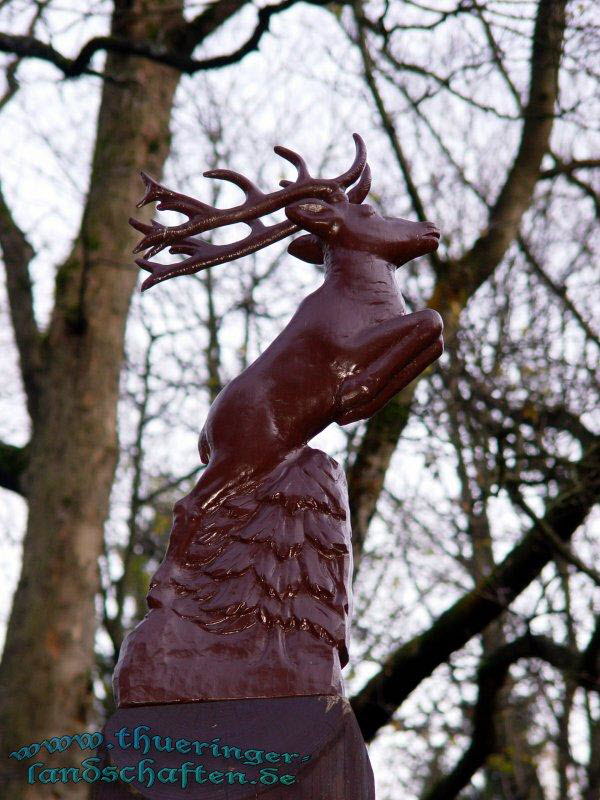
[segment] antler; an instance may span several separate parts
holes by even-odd
[[[371,187],[371,180],[372,178],[370,169],[368,164],[365,164],[363,171],[358,182],[348,193],[348,199],[351,204],[361,204],[368,194]]]
[[[356,150],[354,161],[349,169],[335,179],[319,179],[311,176],[302,157],[293,151],[280,146],[274,148],[276,153],[293,164],[298,172],[296,181],[280,181],[282,189],[268,194],[264,193],[246,177],[230,170],[218,169],[205,172],[203,176],[231,182],[245,193],[244,203],[231,208],[219,209],[164,187],[143,172],[146,191],[138,207],[157,201],[157,209],[177,211],[186,215],[189,221],[177,226],[164,226],[154,221],[149,225],[130,218],[130,224],[144,235],[133,252],[147,251],[144,257],[136,260],[137,264],[152,274],[142,285],[143,291],[160,282],[176,275],[187,274],[241,257],[265,247],[298,231],[298,226],[288,220],[267,226],[258,218],[282,208],[294,201],[308,197],[327,197],[349,187],[360,177],[359,182],[349,194],[366,195],[370,181],[364,142],[358,134],[353,134]],[[216,228],[240,222],[249,225],[249,236],[231,244],[215,245],[193,236]],[[149,260],[168,246],[170,254],[184,254],[190,257],[178,263],[166,265]]]

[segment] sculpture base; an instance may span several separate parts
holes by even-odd
[[[204,631],[192,622],[178,617],[170,608],[153,609],[125,640],[112,682],[118,707],[164,703],[196,702],[213,700],[314,695],[343,695],[343,690],[338,650],[304,631],[283,632],[277,627],[269,629],[257,623],[247,630],[225,636]]]
[[[320,451],[305,446],[289,456],[251,486],[232,493],[202,514],[193,514],[195,490],[176,504],[168,552],[152,579],[148,595],[149,613],[124,640],[114,675],[114,690],[118,707],[125,706],[251,698],[343,694],[341,671],[348,659],[347,646],[351,599],[348,585],[352,571],[351,542],[346,484],[342,467]]]
[[[118,710],[104,727],[105,741],[99,753],[106,776],[120,777],[113,782],[94,782],[93,800],[125,800],[139,795],[150,800],[246,800],[267,796],[269,800],[375,800],[373,776],[366,748],[350,705],[344,697],[313,696],[219,701],[134,707]]]

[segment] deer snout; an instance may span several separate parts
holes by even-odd
[[[433,223],[429,222],[424,222],[426,223],[422,223],[424,235],[431,236],[439,240],[440,236],[440,230]]]
[[[425,254],[435,251],[439,247],[440,233],[439,229],[432,222],[424,222],[420,224],[417,245],[420,254]]]

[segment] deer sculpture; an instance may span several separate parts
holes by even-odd
[[[371,181],[364,142],[354,133],[356,155],[349,169],[334,179],[312,178],[301,156],[279,146],[274,151],[297,168],[296,181],[281,181],[282,188],[266,195],[243,175],[220,168],[203,174],[232,183],[246,193],[243,204],[221,210],[170,190],[143,174],[146,192],[139,205],[158,201],[158,209],[184,213],[188,221],[175,226],[130,222],[143,236],[135,251],[146,253],[136,263],[150,274],[141,288],[145,290],[176,275],[188,274],[236,259],[301,231],[287,251],[306,261],[325,264],[324,284],[303,300],[291,321],[260,357],[222,390],[210,409],[199,439],[200,456],[206,467],[194,489],[174,506],[174,522],[167,554],[152,581],[148,598],[149,614],[126,639],[115,674],[116,699],[121,706],[219,699],[342,694],[341,669],[347,661],[347,642],[351,605],[349,583],[352,570],[347,493],[343,472],[334,460],[307,445],[309,440],[333,422],[343,425],[372,416],[442,353],[442,320],[430,309],[408,314],[394,277],[396,268],[439,247],[439,231],[430,223],[383,217],[365,202]],[[235,223],[245,223],[251,229],[246,239],[219,246],[202,240],[200,234]],[[151,259],[166,248],[186,258],[170,265]],[[265,226],[260,217],[284,208],[286,221]]]

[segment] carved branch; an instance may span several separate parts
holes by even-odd
[[[547,530],[551,530],[563,542],[568,542],[596,502],[600,489],[600,442],[595,442],[585,453],[581,461],[574,465],[572,479],[548,507],[542,524],[533,524],[522,540],[488,576],[436,620],[429,629],[400,647],[388,657],[382,668],[353,699],[352,704],[366,741],[370,741],[381,727],[389,722],[398,707],[414,689],[454,652],[462,647],[475,635],[483,631],[489,623],[498,618],[534,579],[545,565],[553,558],[555,550],[547,535]]]

